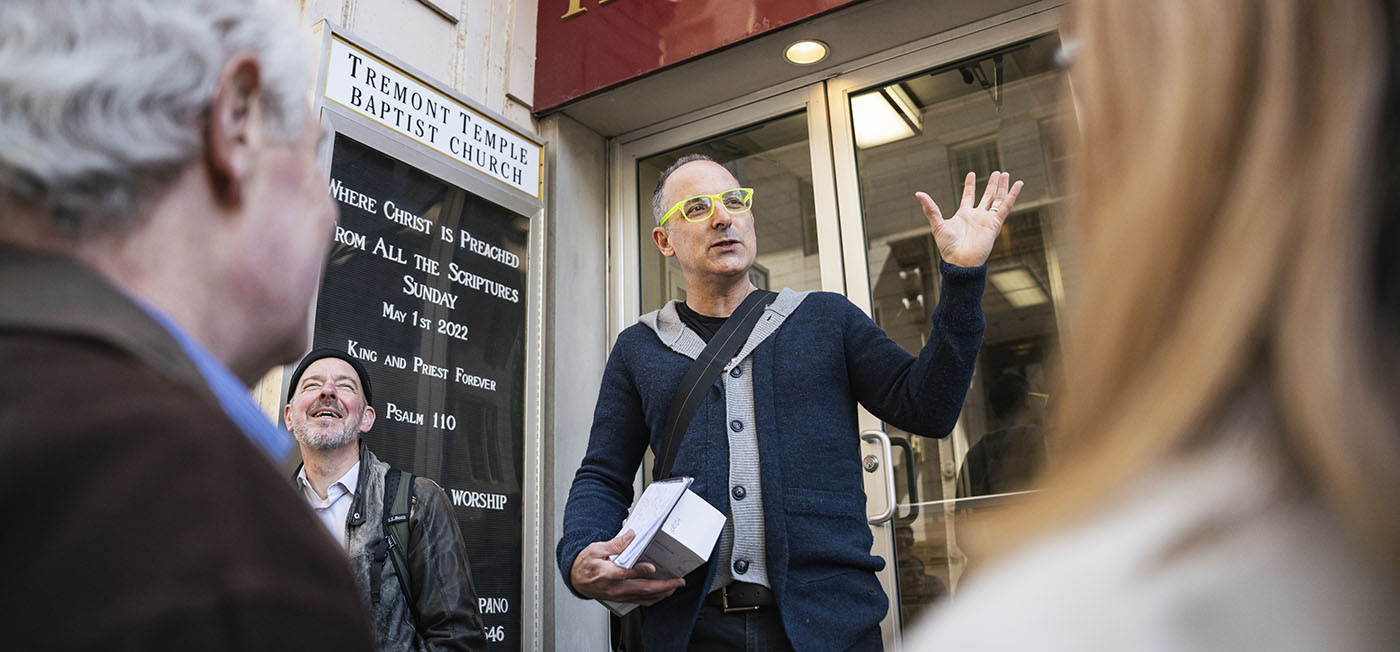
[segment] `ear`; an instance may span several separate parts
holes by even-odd
[[[669,244],[669,234],[664,227],[659,226],[654,228],[653,233],[653,240],[663,256],[670,257],[675,257],[675,252],[674,247]]]
[[[233,58],[222,70],[210,108],[205,136],[205,161],[215,193],[221,201],[236,204],[240,203],[245,184],[254,166],[256,148],[260,142],[261,108],[261,76],[259,64],[255,58],[245,55]]]
[[[290,402],[284,406],[284,423],[290,424],[291,418],[293,411],[291,403]]]
[[[362,433],[368,432],[374,424],[376,415],[374,408],[366,404],[359,427],[359,431]]]

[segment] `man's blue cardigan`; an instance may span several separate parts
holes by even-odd
[[[754,403],[758,430],[768,572],[787,634],[797,650],[844,650],[884,618],[888,602],[874,573],[884,567],[884,560],[870,554],[872,535],[866,522],[857,421],[857,401],[886,423],[915,434],[943,438],[953,429],[972,377],[985,326],[980,304],[987,268],[961,268],[942,263],[943,287],[928,340],[917,359],[907,353],[844,296],[822,292],[808,293],[777,330],[752,351]],[[640,323],[623,330],[608,358],[595,412],[588,449],[571,488],[557,551],[558,566],[571,590],[571,567],[583,547],[616,536],[633,501],[633,480],[647,448],[657,449],[669,401],[693,360],[667,347],[652,328]],[[690,489],[728,515],[729,450],[722,382],[716,382],[689,425],[672,472],[696,478]],[[688,575],[684,588],[644,611],[643,637],[649,650],[684,650],[714,569],[708,562]]]

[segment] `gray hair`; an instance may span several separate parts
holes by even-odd
[[[62,233],[75,238],[102,233],[120,233],[138,224],[141,207],[165,190],[184,166],[201,154],[209,109],[223,66],[235,56],[252,55],[260,65],[264,109],[274,139],[294,141],[306,116],[311,75],[308,41],[288,9],[270,0],[1,0],[0,5],[0,205],[13,204],[34,210]]]
[[[682,166],[695,161],[707,161],[718,164],[713,158],[707,155],[698,153],[692,153],[679,158],[661,173],[652,195],[651,206],[656,221],[659,227],[663,214],[670,208],[663,204],[664,187],[671,174]]]

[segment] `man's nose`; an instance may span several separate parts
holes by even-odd
[[[727,228],[733,222],[733,216],[722,203],[717,203],[714,207],[711,217],[711,227],[717,230],[722,230]]]

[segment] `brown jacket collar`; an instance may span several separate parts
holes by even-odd
[[[197,368],[170,333],[130,297],[94,271],[64,257],[0,243],[0,331],[24,331],[50,333],[98,341],[128,353],[177,382],[198,388],[212,399],[212,394]]]

